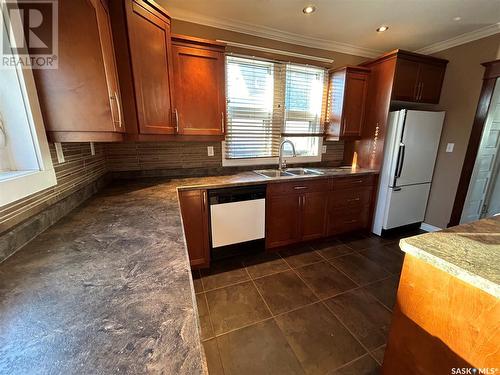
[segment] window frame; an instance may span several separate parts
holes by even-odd
[[[253,166],[279,164],[279,157],[269,157],[235,158],[226,158],[226,141],[222,141],[222,167],[241,166]],[[323,135],[311,135],[309,136],[318,138],[318,144],[317,155],[311,156],[300,156],[292,157],[286,147],[282,159],[288,164],[296,164],[318,162],[322,162],[323,146]],[[284,140],[296,137],[310,137],[306,134],[302,134],[284,133],[286,120],[286,116],[283,116],[283,122],[281,130],[280,143]],[[288,62],[272,60],[253,56],[235,54],[231,54],[231,56],[255,60],[269,61],[275,63],[286,65]],[[327,96],[327,83],[326,80],[323,84],[322,94],[322,113],[325,109],[323,106],[323,102],[325,102],[325,93]],[[324,126],[321,122],[324,116],[321,112],[320,121],[320,130]],[[227,59],[225,59],[226,83],[227,86]],[[314,67],[320,69],[325,69],[325,77],[328,77],[325,67]],[[277,80],[280,78],[274,77],[274,85],[276,86]],[[286,85],[286,73],[283,81],[282,84]],[[283,99],[283,106],[286,102],[286,98]],[[284,90],[282,95],[285,95],[286,90]],[[293,63],[299,65],[301,64]]]
[[[2,192],[0,195],[0,207],[4,206],[38,192],[56,185],[57,181],[55,171],[53,166],[39,101],[33,74],[31,68],[23,68],[17,65],[15,70],[21,93],[32,142],[25,147],[33,147],[38,164],[38,170],[20,170],[4,171],[0,172],[0,187]],[[5,20],[0,20],[4,29],[6,24]],[[5,128],[6,137],[8,138],[8,129]]]

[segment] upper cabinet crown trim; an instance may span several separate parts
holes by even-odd
[[[404,58],[408,60],[421,61],[425,61],[426,63],[433,64],[444,65],[448,64],[448,60],[443,59],[432,56],[426,55],[421,54],[400,49],[396,49],[386,53],[374,59],[365,62],[359,65],[362,66],[367,66],[387,60],[393,58]]]
[[[172,34],[171,38],[172,38],[172,44],[188,43],[191,45],[196,45],[205,46],[213,48],[218,48],[224,50],[226,46],[226,44],[222,42],[214,40],[206,39],[192,36],[177,34]]]

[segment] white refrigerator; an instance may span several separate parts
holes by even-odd
[[[405,109],[389,113],[387,132],[385,142],[383,163],[380,174],[378,195],[372,232],[380,236],[383,230],[391,229],[410,224],[422,222],[425,214],[444,118],[446,112],[438,112],[410,110]]]

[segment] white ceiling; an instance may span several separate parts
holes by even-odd
[[[158,0],[170,13],[175,18],[298,44],[367,56],[373,56],[397,48],[428,53],[500,32],[500,0],[310,0],[231,0]],[[309,15],[303,14],[302,9],[309,4],[316,6],[316,12]],[[378,33],[374,30],[381,25],[389,25],[389,30],[383,33]],[[454,21],[453,17],[461,17],[461,21]]]

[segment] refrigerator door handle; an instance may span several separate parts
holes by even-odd
[[[405,151],[405,144],[401,142],[399,147],[399,151],[398,155],[396,171],[395,177],[394,186],[396,186],[396,179],[400,177],[401,177],[402,170],[404,161]]]

